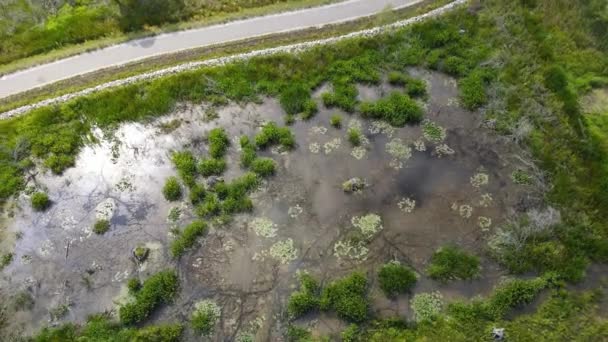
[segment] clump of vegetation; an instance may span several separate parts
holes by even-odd
[[[268,122],[262,129],[260,133],[255,136],[255,142],[258,147],[263,149],[268,147],[272,145],[280,145],[286,149],[293,149],[295,146],[295,138],[292,132],[286,127],[279,127],[273,122]]]
[[[366,297],[367,287],[367,279],[363,273],[355,272],[350,275],[341,279],[334,281],[324,288],[322,292],[319,304],[320,308],[325,311],[329,310],[333,310],[342,318],[348,321],[357,323],[363,321],[367,318],[368,302]]]
[[[349,128],[347,133],[349,142],[354,146],[360,146],[362,141],[362,134],[359,128],[352,127],[350,128]]]
[[[395,91],[390,93],[388,97],[382,98],[375,102],[363,102],[360,106],[360,110],[363,116],[373,118],[381,119],[389,123],[394,126],[401,127],[409,123],[416,123],[421,121],[423,116],[423,110],[417,103],[408,96],[399,92]]]
[[[30,310],[34,307],[35,303],[34,299],[29,291],[21,291],[20,292],[16,294],[13,298],[12,306],[14,310],[18,311],[25,310]]]
[[[205,232],[207,227],[204,221],[195,221],[184,228],[176,237],[171,244],[170,250],[173,257],[180,257],[187,249],[192,247],[195,243],[198,237],[202,236]]]
[[[341,332],[341,338],[343,342],[356,342],[360,340],[360,337],[361,331],[358,325],[356,324],[350,324],[345,330]]]
[[[423,80],[415,79],[403,73],[399,72],[392,72],[388,74],[388,79],[389,83],[393,85],[404,86],[408,95],[412,97],[421,97],[426,95],[426,84]]]
[[[199,163],[198,168],[199,172],[205,177],[213,175],[221,175],[225,170],[227,166],[225,159],[209,158],[208,159],[204,159]]]
[[[187,151],[182,151],[178,152],[173,152],[171,157],[172,161],[176,168],[180,177],[187,186],[190,187],[194,185],[196,180],[197,172],[196,159],[191,152]]]
[[[204,300],[195,304],[195,309],[192,315],[191,322],[193,329],[199,333],[204,336],[208,336],[212,333],[217,322],[221,315],[221,310],[219,306],[213,301],[209,300]]]
[[[105,219],[100,219],[95,222],[92,230],[95,234],[102,235],[106,233],[110,228],[110,224],[109,220]]]
[[[249,168],[251,164],[257,157],[254,144],[251,143],[250,139],[246,136],[242,136],[240,139],[241,153],[240,162],[242,167]]]
[[[310,89],[300,83],[293,83],[283,89],[279,97],[279,101],[282,107],[288,115],[294,115],[306,112],[311,105],[311,102],[316,108],[316,104],[311,100],[310,95]]]
[[[436,143],[439,143],[445,140],[447,134],[445,129],[434,122],[427,120],[425,120],[422,125],[423,137],[429,141]]]
[[[410,269],[396,262],[390,262],[383,265],[378,273],[379,285],[386,296],[391,297],[401,293],[409,292],[415,284],[417,280],[416,274]]]
[[[307,329],[293,325],[289,325],[287,331],[287,341],[290,342],[302,342],[311,341],[312,333]]]
[[[200,203],[205,199],[207,192],[203,184],[196,184],[190,189],[189,198],[190,200],[193,205],[196,205]],[[179,219],[179,214],[178,217]],[[177,220],[172,220],[175,221]]]
[[[140,290],[136,292],[134,300],[119,307],[119,314],[120,320],[123,324],[130,325],[143,322],[152,312],[156,308],[160,305],[170,303],[177,293],[178,287],[178,276],[172,271],[161,271],[147,278],[142,285]]]
[[[210,131],[208,136],[209,148],[209,152],[212,158],[216,158],[217,159],[222,158],[225,154],[230,143],[228,136],[223,128],[215,128]]]
[[[142,288],[142,284],[138,278],[130,278],[127,283],[127,287],[130,294],[133,295],[134,295]]]
[[[262,177],[266,177],[270,176],[274,174],[276,169],[276,165],[275,161],[269,158],[257,158],[253,160],[250,166],[251,171],[257,174]]]
[[[43,329],[37,335],[33,337],[33,341],[37,342],[58,341],[66,342],[83,341],[148,341],[179,342],[182,334],[183,328],[180,324],[149,325],[145,327],[138,328],[126,327],[118,323],[114,322],[108,314],[97,314],[89,317],[84,325],[80,326],[71,323],[67,323],[54,327],[47,327]]]
[[[511,177],[512,181],[516,184],[523,185],[528,185],[532,183],[532,177],[524,171],[520,169],[516,169],[518,170],[513,171],[511,175]]]
[[[459,81],[460,99],[464,107],[470,110],[474,110],[484,105],[487,101],[487,96],[485,91],[486,85],[485,78],[483,74],[479,72],[473,72]]]
[[[342,126],[342,118],[340,115],[336,114],[335,114],[331,116],[330,121],[330,125],[337,129],[340,129]]]
[[[441,294],[438,292],[431,293],[420,293],[415,295],[412,299],[410,304],[412,309],[414,313],[415,320],[418,322],[431,321],[437,318],[440,314],[443,308],[443,300]]]
[[[13,253],[4,253],[0,258],[0,270],[2,270],[12,262],[14,256]]]
[[[137,246],[133,251],[133,255],[138,262],[143,263],[148,258],[150,251],[150,249],[144,246]]]
[[[357,99],[358,91],[354,84],[343,82],[333,82],[333,93],[326,92],[322,94],[322,100],[325,106],[329,108],[336,107],[340,108],[350,113],[354,111],[356,107],[357,103]]]
[[[299,273],[300,287],[299,291],[292,293],[289,299],[288,306],[288,312],[291,318],[298,318],[318,308],[319,304],[319,294],[320,288],[318,282],[311,276],[307,273]]]
[[[431,262],[427,270],[428,275],[433,279],[445,282],[456,279],[471,279],[479,275],[480,269],[480,265],[479,258],[466,252],[454,246],[446,246],[437,250],[433,255],[431,259]]]
[[[164,186],[163,187],[162,191],[164,196],[166,200],[171,201],[176,201],[181,199],[182,197],[182,189],[177,178],[172,176],[167,179]]]
[[[44,211],[48,208],[50,207],[51,202],[47,194],[43,192],[37,192],[32,194],[30,199],[31,201],[32,208],[36,211]]]

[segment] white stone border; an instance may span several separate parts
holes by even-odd
[[[361,37],[371,37],[389,31],[404,27],[431,17],[435,17],[453,9],[458,6],[467,2],[469,0],[455,0],[455,1],[421,15],[387,25],[360,31],[354,32],[341,36],[318,40],[253,51],[239,54],[201,61],[184,63],[176,66],[163,69],[105,83],[94,87],[85,89],[80,91],[45,100],[32,104],[16,108],[12,110],[0,114],[0,120],[2,120],[22,115],[34,109],[66,102],[72,99],[94,93],[111,88],[118,87],[182,72],[212,66],[219,66],[242,60],[260,56],[264,56],[281,53],[291,53],[296,54],[300,52],[305,51],[317,46],[335,43],[347,39]]]

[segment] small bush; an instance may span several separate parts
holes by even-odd
[[[219,306],[214,302],[210,300],[203,300],[203,301],[196,303],[194,311],[192,317],[191,322],[193,329],[199,333],[204,336],[210,335],[213,331],[215,326],[221,315],[221,310]]]
[[[32,208],[36,211],[45,211],[49,207],[51,203],[49,198],[47,194],[42,192],[37,192],[31,195],[31,202]]]
[[[260,133],[255,136],[255,141],[256,145],[260,148],[266,148],[270,146],[278,144],[287,149],[291,149],[295,147],[295,138],[292,132],[286,127],[279,127],[273,122],[268,122],[262,129]]]
[[[216,194],[208,194],[200,205],[197,206],[196,210],[196,214],[200,217],[207,217],[216,215],[220,213],[221,209],[220,203]]]
[[[209,152],[212,158],[218,158],[216,159],[222,158],[225,154],[229,145],[229,139],[223,128],[215,128],[210,131],[208,136],[209,148]]]
[[[310,104],[311,101],[314,104],[310,98],[310,91],[307,87],[302,84],[298,83],[294,83],[284,88],[279,97],[279,101],[282,107],[288,115],[293,115],[305,112]]]
[[[106,233],[110,228],[110,222],[106,219],[102,219],[96,221],[93,227],[93,231],[95,234],[102,235]]]
[[[304,328],[293,325],[289,325],[288,327],[287,334],[287,341],[290,342],[306,342],[311,341],[311,339],[312,335],[310,331]]]
[[[310,100],[306,102],[304,109],[301,114],[302,119],[307,120],[311,119],[318,111],[317,103],[312,100]]]
[[[499,286],[486,304],[487,312],[495,319],[501,319],[511,310],[515,308],[520,307],[533,301],[541,290],[549,284],[545,278],[537,278],[529,280],[514,279]]]
[[[362,139],[362,134],[360,130],[356,128],[352,128],[348,129],[348,139],[350,143],[354,146],[360,146]]]
[[[172,271],[162,271],[153,275],[146,280],[139,291],[135,295],[135,300],[123,305],[119,308],[119,313],[120,321],[124,324],[130,325],[142,322],[150,315],[155,308],[162,304],[166,304],[171,302],[177,293],[178,287],[178,276]]]
[[[340,108],[350,113],[354,111],[357,104],[357,99],[358,91],[355,85],[350,83],[342,82],[334,82],[333,87],[334,93],[322,93],[322,100],[325,106],[329,108],[335,107]]]
[[[479,72],[472,72],[467,76],[459,80],[459,84],[460,100],[464,107],[470,110],[474,110],[484,105],[487,101],[487,96],[485,90],[485,84],[484,80]]]
[[[316,280],[306,273],[303,273],[299,275],[300,281],[300,290],[295,292],[290,296],[288,304],[288,312],[291,318],[298,318],[318,308],[319,304],[319,286]]]
[[[227,166],[225,159],[210,158],[208,159],[203,159],[199,164],[198,168],[200,173],[205,177],[213,175],[221,175],[225,170]]]
[[[176,177],[169,177],[166,181],[162,191],[164,196],[166,200],[171,201],[176,201],[181,199],[182,197],[182,190],[178,180]]]
[[[255,150],[252,146],[247,146],[242,148],[240,160],[241,166],[245,168],[249,168],[253,162],[257,157]]]
[[[141,289],[142,285],[139,279],[135,278],[131,278],[127,283],[127,287],[130,294],[134,295]]]
[[[360,329],[359,329],[358,325],[354,324],[350,324],[345,330],[341,332],[341,334],[342,342],[354,342],[359,341],[359,340],[361,333]]]
[[[348,321],[357,323],[364,321],[367,317],[368,304],[366,294],[367,281],[363,273],[356,272],[348,276],[330,283],[322,292],[321,297],[319,302],[321,310],[334,310],[342,318]]]
[[[426,83],[422,80],[416,79],[409,79],[406,87],[406,91],[409,96],[414,97],[423,97],[427,95]]]
[[[409,292],[416,282],[417,278],[414,272],[410,269],[395,262],[391,262],[382,266],[378,274],[379,284],[385,295],[390,297],[402,293]]]
[[[202,236],[206,230],[206,224],[201,221],[195,221],[184,228],[182,232],[178,234],[178,235],[175,239],[171,244],[170,250],[173,257],[180,257],[187,249],[192,247],[195,243],[198,237]]]
[[[340,115],[336,114],[334,114],[330,119],[330,125],[337,129],[341,128],[342,124],[342,118]]]
[[[206,191],[204,186],[200,184],[196,184],[190,189],[189,198],[190,200],[193,205],[196,205],[200,203],[204,200],[206,195]]]
[[[365,117],[381,119],[389,123],[394,126],[401,127],[408,123],[417,123],[422,119],[423,111],[419,105],[407,95],[394,91],[388,97],[382,98],[375,102],[365,102],[360,105],[360,110]]]
[[[453,246],[447,246],[439,249],[432,256],[430,265],[427,269],[427,273],[432,278],[444,282],[455,279],[471,279],[477,276],[480,271],[480,267],[479,258]]]
[[[388,74],[388,82],[393,85],[400,86],[404,86],[408,83],[409,77],[409,76],[403,73],[394,71]]]
[[[266,177],[274,174],[276,169],[276,165],[275,161],[269,158],[256,158],[251,164],[251,171],[257,174],[262,177]]]
[[[191,152],[187,151],[181,151],[172,153],[171,159],[177,170],[180,177],[189,188],[194,185],[196,180],[197,172],[196,159]]]
[[[7,266],[12,262],[14,256],[13,253],[5,253],[7,254],[3,254],[0,258],[0,270],[4,269]]]

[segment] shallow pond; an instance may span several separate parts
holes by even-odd
[[[260,153],[278,162],[277,175],[268,179],[253,196],[254,212],[238,215],[227,225],[213,227],[194,249],[175,262],[168,253],[172,227],[181,227],[196,218],[189,203],[168,203],[160,192],[166,178],[176,173],[170,161],[170,151],[188,149],[198,156],[207,156],[206,132],[215,127],[223,127],[234,140],[227,157],[229,168],[224,175],[227,181],[244,173],[239,166],[238,136],[253,136],[264,122],[271,120],[283,124],[283,111],[274,99],[264,99],[258,104],[228,106],[217,109],[217,119],[205,105],[183,105],[173,113],[151,123],[122,125],[110,140],[95,132],[102,142],[84,147],[75,166],[59,177],[40,172],[31,183],[46,187],[54,205],[45,213],[31,212],[26,193],[19,198],[13,217],[7,220],[9,232],[22,234],[15,244],[15,261],[3,271],[0,283],[3,297],[25,290],[32,294],[36,303],[31,310],[19,310],[10,321],[13,328],[29,334],[49,322],[51,309],[67,305],[68,312],[54,321],[84,321],[88,314],[114,310],[117,303],[125,300],[127,279],[137,275],[142,279],[162,269],[177,268],[181,283],[180,295],[174,304],[157,311],[150,321],[188,321],[196,302],[209,297],[220,305],[222,314],[213,340],[231,340],[242,334],[253,334],[260,340],[280,340],[285,327],[284,310],[287,298],[296,286],[296,272],[305,269],[324,283],[355,270],[367,271],[371,282],[370,298],[374,312],[380,316],[410,315],[408,294],[388,301],[378,288],[375,275],[379,266],[394,259],[413,267],[421,275],[414,293],[439,290],[447,300],[489,293],[505,273],[484,256],[485,237],[530,200],[529,190],[513,184],[509,175],[518,167],[517,148],[480,127],[480,115],[459,108],[455,81],[441,74],[412,69],[412,74],[427,81],[429,94],[425,118],[446,129],[445,141],[434,143],[424,138],[420,125],[396,128],[322,106],[317,92],[320,111],[311,121],[298,121],[291,127],[299,146],[288,154],[274,149]],[[482,257],[482,277],[472,281],[458,281],[443,285],[423,276],[431,254],[445,244],[456,244]],[[345,325],[332,314],[319,314],[299,320],[319,333],[337,334]],[[370,214],[378,215],[381,221],[366,244],[356,244],[357,218]],[[361,99],[375,99],[393,90],[393,86],[360,87]],[[361,148],[352,148],[346,136],[347,128],[360,126],[365,135]],[[345,193],[341,184],[355,176],[364,180],[367,186],[360,192]],[[111,231],[99,237],[90,230],[97,218],[110,217]],[[131,253],[137,245],[146,245],[151,251],[147,262],[138,265]],[[342,129],[330,127],[329,119],[335,112],[343,116]],[[172,209],[181,214],[175,222],[167,217]],[[200,340],[188,332],[185,340]],[[169,123],[179,123],[169,133]]]

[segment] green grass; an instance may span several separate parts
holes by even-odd
[[[261,177],[266,177],[270,176],[274,174],[276,170],[276,162],[270,158],[257,158],[251,163],[250,170],[255,173]]]
[[[94,224],[92,229],[95,234],[102,235],[106,233],[110,228],[110,223],[109,221],[105,219],[100,219],[102,220],[97,220]]]
[[[451,280],[459,279],[468,280],[477,277],[480,273],[480,263],[479,258],[455,246],[446,246],[439,249],[432,255],[430,263],[426,271],[430,278],[443,282],[447,282]]]
[[[420,122],[423,116],[423,110],[417,103],[408,96],[399,92],[395,91],[389,94],[388,97],[380,99],[375,102],[363,102],[360,107],[360,110],[363,116],[367,118],[372,118],[381,119],[389,123],[394,126],[401,127],[407,124],[412,124]]]
[[[210,158],[208,159],[204,159],[199,162],[198,166],[198,170],[200,174],[206,177],[213,175],[220,175],[226,170],[227,166],[225,159]]]
[[[319,308],[319,299],[320,287],[317,281],[313,277],[306,273],[300,273],[299,276],[300,286],[299,290],[291,294],[287,306],[287,311],[290,317],[295,319],[315,310]]]
[[[261,149],[264,149],[274,145],[279,145],[285,149],[293,149],[295,146],[295,137],[287,127],[281,127],[277,126],[275,122],[270,122],[263,126],[261,132],[256,135],[254,140],[257,147]]]
[[[171,253],[174,258],[177,258],[181,256],[185,253],[187,249],[191,248],[196,242],[198,238],[204,234],[207,229],[207,225],[202,221],[195,221],[187,226],[181,231],[180,231],[172,242],[170,248]]]
[[[166,181],[164,186],[163,187],[162,192],[166,200],[171,201],[176,201],[181,199],[182,197],[182,190],[178,180],[176,177],[169,177]]]
[[[153,341],[164,342],[177,342],[181,339],[183,328],[181,324],[169,324],[151,325],[139,328],[133,328],[125,327],[111,320],[108,314],[97,314],[89,317],[84,325],[76,325],[72,323],[68,323],[55,327],[41,329],[43,330],[31,338],[35,342],[73,342],[84,341],[141,342],[149,342]]]
[[[127,325],[131,325],[143,322],[153,311],[161,305],[171,303],[177,294],[179,283],[177,276],[174,271],[161,271],[151,276],[143,282],[141,289],[136,292],[134,300],[119,307],[119,317],[121,322]]]
[[[223,157],[226,152],[230,142],[228,136],[223,128],[215,128],[210,131],[208,137],[209,149],[209,153],[212,158],[218,159]]]
[[[380,269],[378,273],[379,286],[387,297],[392,297],[401,293],[406,293],[410,291],[417,281],[417,275],[409,268],[394,262],[391,262],[383,265]]]
[[[350,322],[361,322],[366,320],[368,316],[368,310],[369,304],[366,296],[367,292],[367,279],[363,273],[355,272],[350,275],[330,283],[323,289],[319,303],[320,309],[325,311],[332,310],[336,312],[338,316]]]
[[[46,193],[42,192],[37,192],[32,194],[30,200],[32,208],[36,211],[44,211],[50,207],[51,203],[49,197]]]

